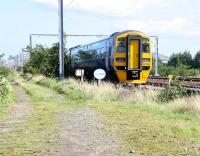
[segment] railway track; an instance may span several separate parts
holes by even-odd
[[[196,78],[182,77],[178,77],[174,79],[173,79],[166,77],[154,76],[150,76],[147,82],[147,85],[161,87],[165,87],[167,85],[172,84],[178,81],[180,84],[182,86],[193,92],[197,92],[200,93],[200,78]]]

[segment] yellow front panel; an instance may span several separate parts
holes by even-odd
[[[129,58],[130,56],[129,60],[131,70],[132,69],[139,69],[139,40],[130,40],[130,53]]]
[[[124,62],[118,62],[117,63],[116,58],[122,57],[120,58],[126,58],[126,53],[122,53],[117,51],[117,47],[119,42],[118,39],[123,37],[127,37],[130,35],[139,36],[143,39],[150,39],[149,36],[145,35],[144,33],[136,32],[127,32],[123,33],[118,36],[117,36],[115,44],[114,61],[114,67],[116,74],[118,78],[121,83],[127,83],[142,84],[146,83],[147,80],[151,69],[152,67],[152,50],[150,45],[150,49],[148,53],[141,52],[141,58],[150,58],[150,62],[144,62],[140,64],[143,66],[148,66],[151,68],[148,70],[142,70],[140,74],[140,79],[138,80],[127,80],[127,69],[125,70],[117,70],[116,66],[126,66],[126,62],[127,60]],[[139,40],[136,40],[137,39],[133,40],[129,43],[131,47],[128,48],[132,51],[131,54],[132,55],[131,62],[131,64],[129,60],[129,67],[134,69],[134,68],[138,69],[139,65],[139,49],[140,45]],[[135,57],[136,58],[133,58],[134,54],[136,54]],[[151,45],[151,43],[149,40],[149,44]],[[135,44],[134,42],[135,41]]]

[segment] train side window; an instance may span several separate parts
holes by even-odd
[[[109,56],[111,56],[112,51],[112,47],[110,46],[109,45],[108,52]]]

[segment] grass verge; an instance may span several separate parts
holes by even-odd
[[[34,109],[33,113],[25,117],[24,122],[12,126],[12,130],[2,133],[0,137],[1,142],[0,149],[0,155],[13,155],[17,156],[26,155],[52,155],[56,149],[54,149],[55,142],[59,137],[59,123],[58,118],[59,114],[67,110],[71,106],[64,99],[53,91],[30,82],[24,82],[20,77],[17,81],[26,91],[30,96],[32,105]]]
[[[9,81],[5,78],[1,78],[0,83],[0,121],[5,117],[7,113],[6,108],[7,104],[13,102],[15,99],[15,94],[14,90]]]
[[[199,107],[198,97],[191,97],[191,99],[179,99],[172,102],[160,105],[155,100],[157,93],[153,91],[142,91],[136,90],[128,91],[124,89],[117,89],[111,84],[103,84],[99,87],[86,83],[82,84],[74,80],[70,79],[60,82],[50,79],[43,79],[36,82],[39,84],[53,89],[65,95],[69,98],[76,101],[76,102],[80,100],[87,101],[84,103],[106,117],[102,122],[110,127],[106,131],[109,135],[113,134],[122,138],[126,149],[134,151],[136,155],[200,155],[200,142]],[[58,91],[62,89],[62,93]]]

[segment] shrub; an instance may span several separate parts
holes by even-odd
[[[0,67],[0,77],[8,77],[10,73],[10,70],[4,67]]]
[[[170,85],[167,86],[164,90],[159,93],[161,94],[158,94],[157,99],[158,97],[158,102],[168,102],[174,100],[174,99],[183,97],[188,95],[188,92],[186,88],[181,86],[179,83],[180,82],[175,82],[174,84]]]
[[[25,73],[36,74],[39,72],[37,68],[30,64],[26,64],[23,68],[23,72]]]
[[[198,76],[199,74],[199,70],[195,69],[191,69],[188,67],[181,65],[177,67],[169,66],[163,65],[165,66],[161,66],[159,72],[160,75],[163,76],[174,75],[175,77],[178,76]]]
[[[0,104],[4,104],[8,102],[10,99],[9,98],[9,94],[11,91],[11,89],[8,82],[5,78],[4,78],[0,80]]]

